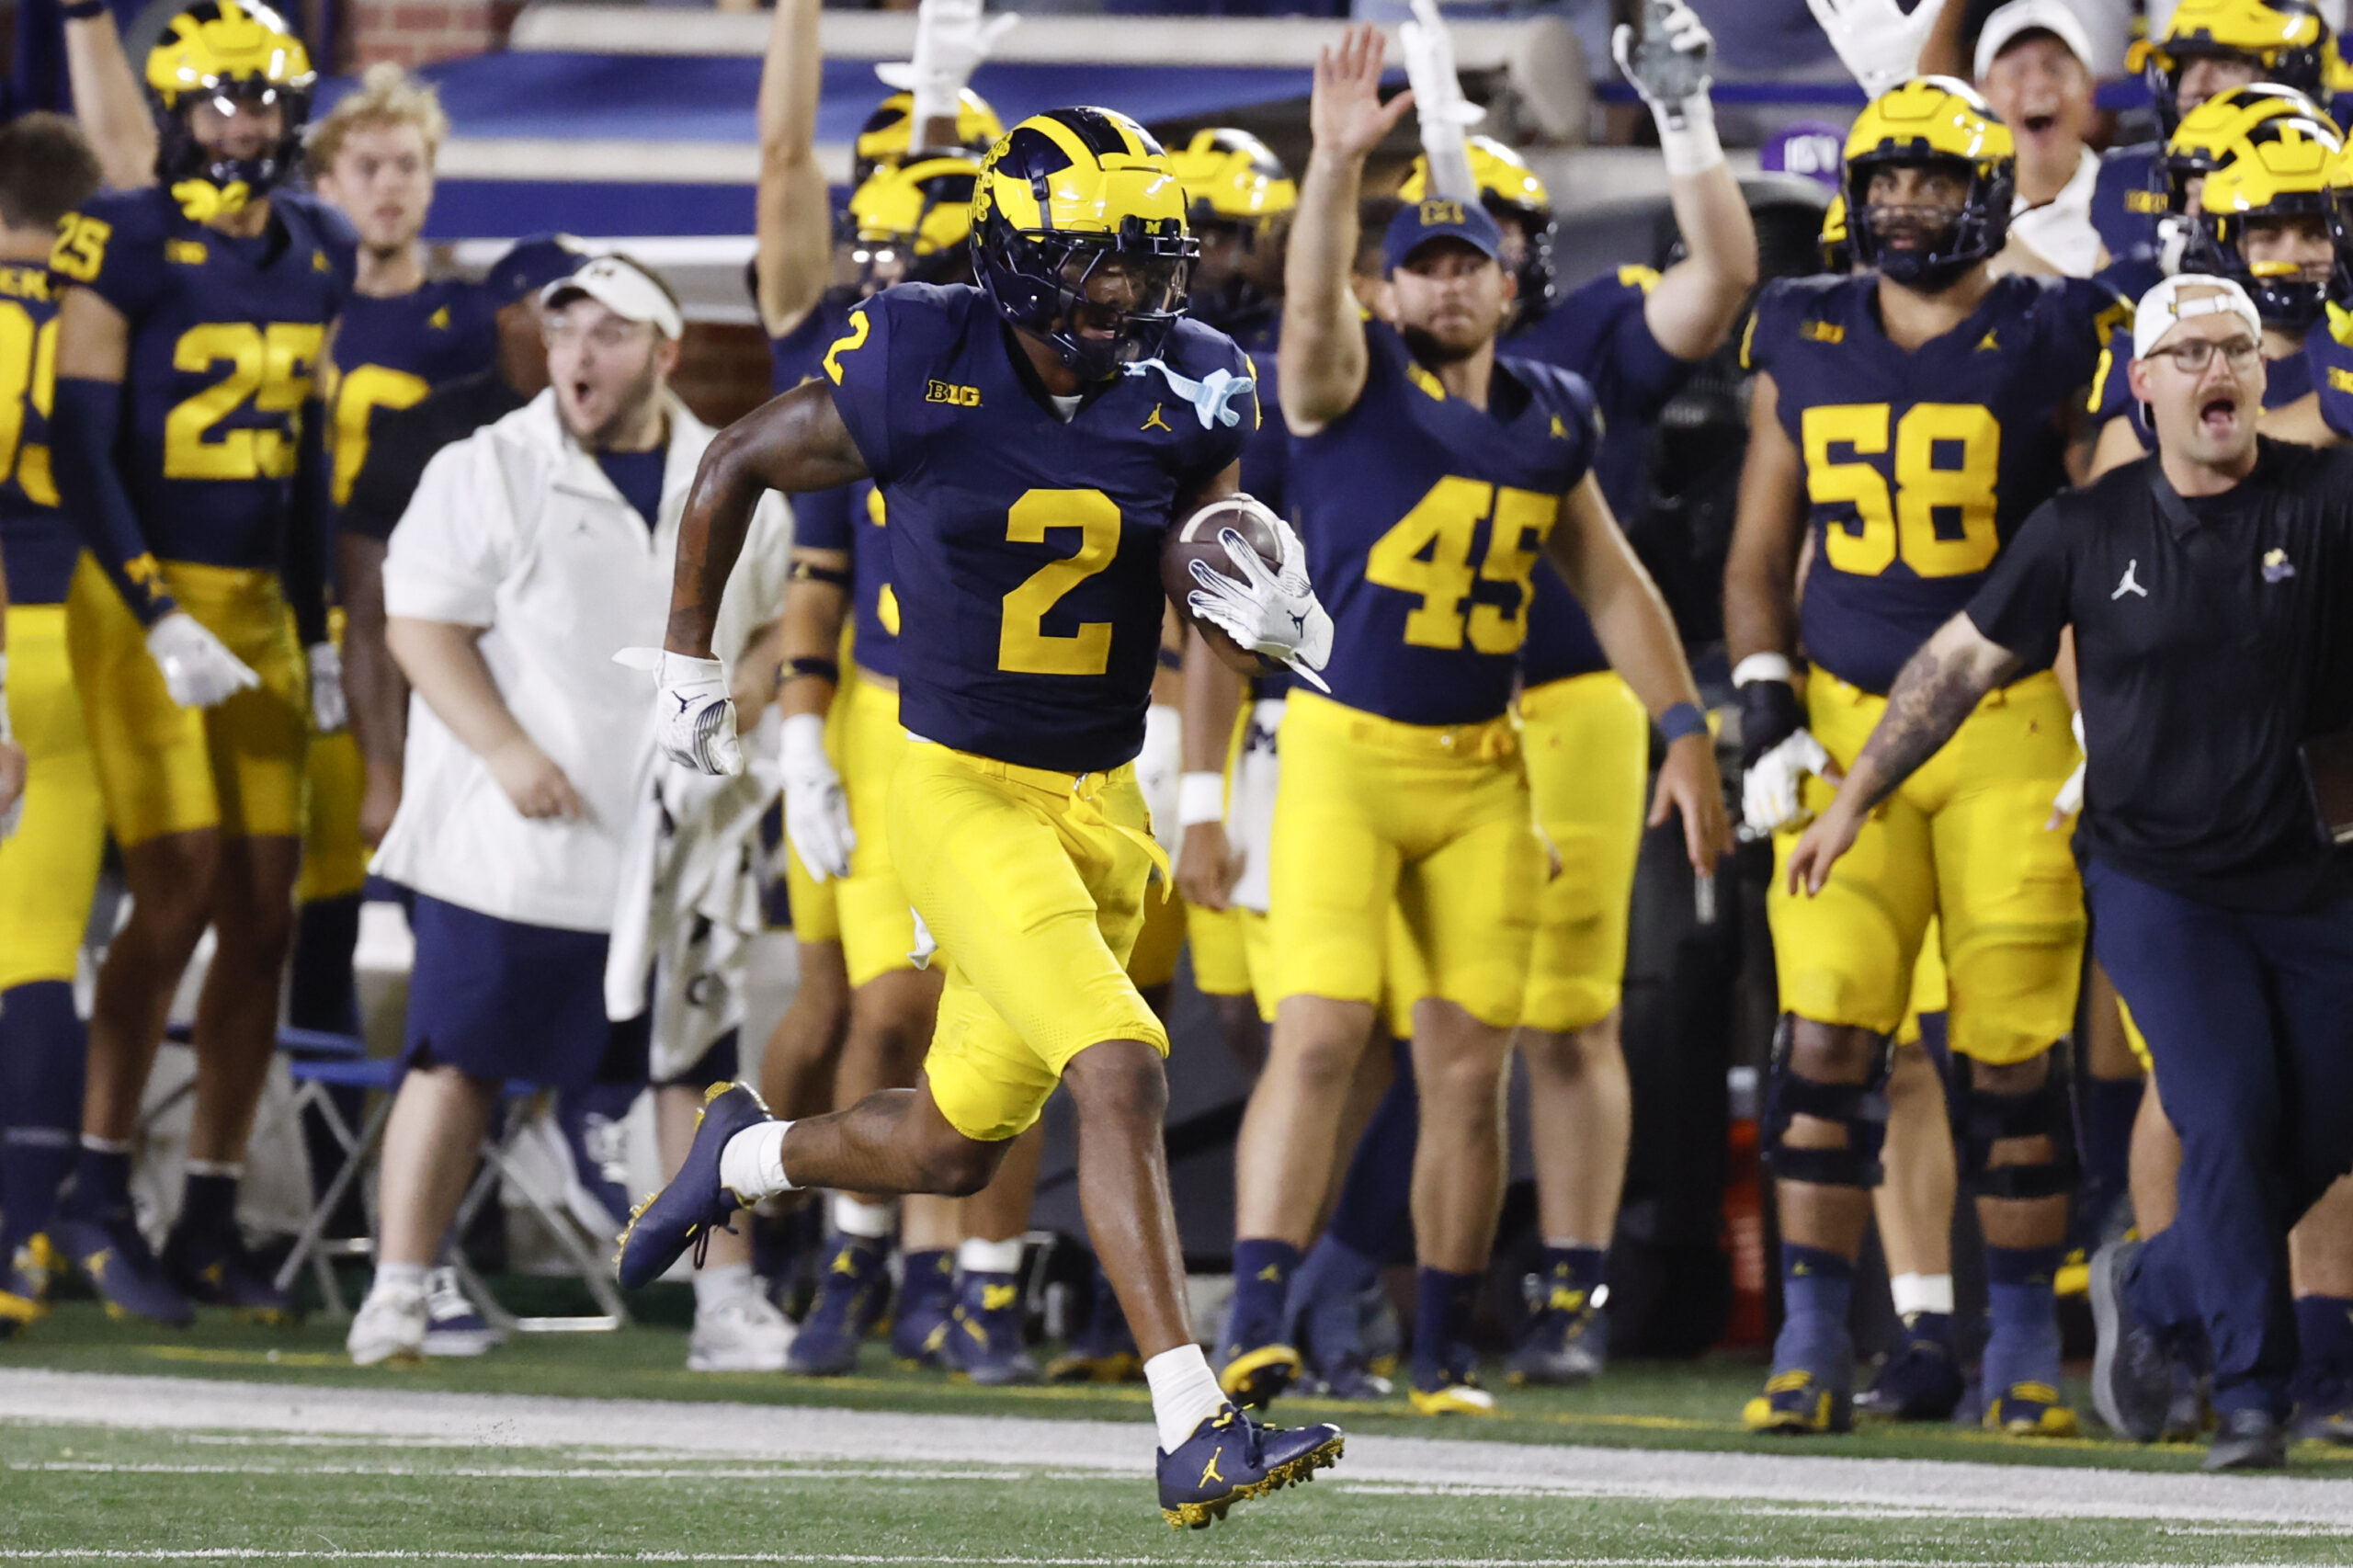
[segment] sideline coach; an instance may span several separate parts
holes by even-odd
[[[2159,451],[2044,506],[2027,521],[1975,597],[1903,670],[1882,719],[1830,808],[1805,834],[1789,864],[1792,886],[1817,891],[1871,810],[1936,751],[1991,687],[2051,662],[2073,625],[2087,755],[2086,805],[2075,832],[2097,954],[2148,1039],[2162,1103],[2184,1141],[2177,1223],[2151,1241],[2112,1246],[2094,1265],[2092,1292],[2101,1332],[2094,1395],[2112,1427],[2144,1440],[2156,1435],[2171,1387],[2160,1335],[2201,1322],[2214,1352],[2212,1403],[2221,1420],[2208,1469],[2278,1467],[2296,1351],[2285,1237],[2293,1222],[2353,1161],[2353,858],[2336,851],[2319,811],[2304,744],[2345,728],[2353,712],[2353,449],[2306,449],[2257,437],[2265,381],[2260,316],[2234,282],[2181,274],[2153,289],[2138,305],[2131,387],[2154,415]]]

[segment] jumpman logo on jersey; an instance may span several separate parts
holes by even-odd
[[[1173,434],[1173,428],[1165,421],[1163,415],[1164,404],[1156,402],[1152,411],[1140,428],[1144,431],[1157,428]]]
[[[2146,589],[2136,581],[2137,557],[2128,561],[2128,567],[2111,596],[2111,600],[2120,599],[2129,593],[2144,598],[2148,597]]]

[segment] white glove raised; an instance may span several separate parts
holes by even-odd
[[[1335,635],[1332,621],[1318,599],[1306,574],[1303,544],[1289,523],[1272,513],[1266,514],[1280,542],[1280,567],[1271,571],[1239,532],[1230,528],[1219,530],[1220,543],[1245,581],[1237,582],[1196,558],[1189,570],[1198,586],[1187,596],[1189,613],[1220,628],[1242,646],[1284,665],[1320,691],[1330,690],[1319,673],[1330,658]]]
[[[857,836],[851,825],[844,786],[825,749],[825,719],[820,715],[805,713],[787,716],[782,722],[781,764],[785,828],[790,845],[813,881],[847,877]]]
[[[1922,0],[1907,17],[1898,0],[1807,0],[1808,6],[1845,66],[1870,97],[1874,99],[1918,74],[1918,62],[1925,41],[1946,0]]]
[[[1184,778],[1181,714],[1175,706],[1156,703],[1148,708],[1142,748],[1136,760],[1136,778],[1149,811],[1154,839],[1173,857],[1182,840],[1179,795],[1180,780]]]
[[[145,644],[163,675],[170,699],[182,708],[209,709],[222,704],[241,690],[259,688],[259,676],[222,643],[221,640],[187,612],[175,610],[157,620],[146,632]]]
[[[924,126],[932,119],[956,118],[961,105],[961,96],[974,71],[987,57],[995,41],[1021,19],[1014,12],[983,17],[983,0],[921,0],[913,62],[877,63],[876,74],[889,85],[912,92],[914,102],[910,128],[913,145],[921,148]]]
[[[1411,0],[1415,19],[1400,23],[1399,31],[1428,169],[1427,195],[1472,201],[1481,194],[1467,154],[1466,128],[1483,120],[1485,110],[1465,99],[1461,88],[1450,32],[1435,0]]]
[[[2054,830],[2063,824],[2063,819],[2080,812],[2084,801],[2087,760],[2079,760],[2054,796],[2052,815],[2047,826]],[[2080,756],[2087,757],[2083,715],[2080,710],[2073,717],[2072,727]]]
[[[628,667],[654,671],[657,681],[655,738],[662,752],[678,765],[710,776],[740,775],[745,765],[736,728],[735,713],[723,667],[718,660],[696,658],[652,648],[631,647],[613,654],[613,661]]]
[[[330,642],[321,642],[306,649],[313,729],[314,733],[331,733],[343,730],[348,722],[348,707],[338,649]]]
[[[1631,26],[1620,25],[1612,35],[1612,51],[1620,70],[1651,108],[1660,135],[1663,159],[1670,177],[1701,173],[1724,162],[1709,93],[1714,42],[1711,35],[1687,0],[1646,0],[1639,42]]]
[[[1828,777],[1831,756],[1811,732],[1802,727],[1761,756],[1745,770],[1742,783],[1744,835],[1753,840],[1802,825],[1811,816],[1802,804],[1802,784],[1807,775]]]

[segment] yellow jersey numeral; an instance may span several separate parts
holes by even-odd
[[[835,384],[841,384],[843,377],[840,358],[863,347],[869,337],[871,324],[866,311],[860,310],[849,315],[847,331],[830,347],[822,362],[822,367],[829,379]]]
[[[231,367],[226,376],[172,408],[165,420],[164,471],[165,478],[232,481],[290,477],[296,466],[301,405],[308,393],[324,329],[318,324],[226,323],[192,326],[176,344],[174,364],[183,373],[201,373],[222,362]],[[216,426],[250,403],[255,412],[293,414],[286,430],[233,428],[212,435]]]
[[[47,446],[23,442],[28,407],[46,417],[53,399],[57,323],[54,318],[37,326],[26,307],[16,301],[0,301],[0,483],[13,475],[28,497],[38,505],[59,506]]]
[[[1989,410],[1979,404],[1924,403],[1912,406],[1893,426],[1893,492],[1877,468],[1860,460],[1889,453],[1891,408],[1885,403],[1807,407],[1801,422],[1809,499],[1814,506],[1853,507],[1856,527],[1835,525],[1824,529],[1824,556],[1831,568],[1851,575],[1878,576],[1900,558],[1919,576],[1930,578],[1978,573],[1989,567],[2000,547],[1996,520],[2001,429]],[[1958,467],[1938,465],[1938,447],[1959,449]],[[1960,531],[1956,538],[1938,531],[1938,514],[1946,514]],[[1835,461],[1831,449],[1844,446],[1850,456]]]
[[[1073,555],[1047,563],[1003,598],[998,669],[1006,672],[1065,676],[1100,676],[1108,670],[1113,629],[1109,621],[1083,623],[1072,633],[1046,633],[1041,619],[1073,587],[1107,568],[1117,554],[1122,518],[1117,503],[1099,490],[1029,490],[1014,504],[1008,514],[1007,540],[1015,543],[1044,543],[1050,530],[1078,528],[1080,544]]]
[[[346,504],[368,452],[371,419],[376,409],[404,409],[422,400],[431,389],[424,378],[391,368],[371,364],[359,366],[335,379],[333,395],[334,418],[329,429],[334,449],[333,498],[338,507]]]
[[[1558,517],[1559,497],[1451,476],[1440,480],[1370,549],[1364,574],[1370,583],[1416,596],[1422,602],[1407,614],[1404,639],[1408,645],[1447,650],[1462,648],[1466,637],[1479,653],[1505,655],[1517,652],[1526,637],[1533,571],[1543,542]],[[1481,580],[1517,585],[1517,608],[1508,616],[1494,604],[1474,604],[1466,618],[1462,605]],[[1493,517],[1489,545],[1478,568],[1470,565],[1480,523]]]
[[[104,221],[71,212],[58,221],[59,234],[51,249],[49,265],[52,272],[74,281],[87,283],[95,280],[101,270],[106,246],[111,233],[111,225]]]

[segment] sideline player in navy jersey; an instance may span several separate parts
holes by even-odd
[[[1230,1406],[1190,1335],[1163,1147],[1166,1033],[1123,971],[1159,853],[1134,776],[1163,620],[1158,565],[1167,528],[1206,502],[1234,494],[1239,454],[1256,416],[1247,361],[1229,338],[1178,315],[1190,254],[1181,194],[1157,145],[1133,122],[1108,110],[1073,108],[1025,119],[990,152],[973,209],[979,288],[906,285],[867,300],[823,360],[823,374],[724,432],[705,460],[688,514],[657,710],[665,750],[706,772],[738,767],[732,713],[709,651],[712,612],[763,488],[802,494],[873,476],[886,498],[901,621],[901,720],[914,738],[892,785],[888,824],[900,877],[948,966],[936,1032],[915,1088],[881,1092],[834,1115],[778,1122],[745,1086],[715,1086],[685,1166],[631,1222],[618,1262],[624,1284],[642,1283],[741,1204],[809,1185],[873,1192],[978,1192],[1060,1083],[1073,1093],[1087,1227],[1143,1357],[1160,1440],[1161,1506],[1170,1524],[1205,1525],[1236,1501],[1305,1478],[1340,1454],[1336,1427],[1265,1428]],[[1329,655],[1330,623],[1307,584],[1295,535],[1267,514],[1283,550],[1272,571],[1234,535],[1224,543],[1245,582],[1199,568],[1187,605],[1249,651],[1313,669]]]
[[[1495,354],[1514,295],[1496,222],[1474,201],[1436,198],[1401,209],[1383,239],[1392,322],[1364,323],[1348,284],[1364,158],[1412,100],[1380,103],[1381,35],[1360,28],[1319,62],[1311,116],[1315,141],[1288,256],[1281,385],[1292,447],[1291,504],[1336,614],[1327,697],[1295,689],[1285,716],[1271,876],[1278,1008],[1272,1050],[1245,1115],[1237,1151],[1236,1299],[1221,1358],[1226,1389],[1255,1404],[1278,1395],[1299,1369],[1298,1350],[1282,1340],[1284,1288],[1321,1210],[1346,1090],[1373,1031],[1391,904],[1397,902],[1429,977],[1414,1017],[1414,1059],[1423,1112],[1415,1165],[1415,1233],[1423,1267],[1414,1358],[1415,1407],[1431,1414],[1491,1407],[1468,1362],[1468,1309],[1491,1244],[1503,1168],[1495,1098],[1525,990],[1541,854],[1507,709],[1536,562],[1546,552],[1591,608],[1600,635],[1674,736],[1653,819],[1681,809],[1693,861],[1711,867],[1724,833],[1719,787],[1691,681],[1665,607],[1618,532],[1588,468],[1597,435],[1588,389],[1566,372]]]
[[[2184,0],[2171,11],[2162,38],[2136,42],[2126,57],[2128,68],[2143,70],[2158,119],[2159,140],[2110,149],[2104,155],[2092,199],[2091,220],[2111,261],[2162,258],[2167,244],[2162,222],[2171,209],[2165,169],[2165,144],[2189,113],[2218,93],[2260,82],[2287,86],[2317,97],[2324,92],[2324,62],[2331,43],[2328,25],[2309,0]]]
[[[234,1218],[244,1152],[272,1049],[299,856],[301,765],[311,729],[339,720],[340,691],[313,651],[325,645],[326,475],[313,381],[324,335],[349,288],[349,241],[332,213],[276,188],[290,172],[313,76],[301,44],[276,14],[244,0],[208,0],[174,18],[145,69],[161,141],[155,187],[96,198],[62,223],[50,268],[62,284],[51,455],[61,494],[88,548],[69,595],[69,638],[99,780],[135,905],[99,976],[94,1006],[82,1153],[53,1234],[114,1307],[166,1322],[187,1322],[189,1297],[280,1316],[290,1305],[247,1259]],[[208,923],[220,934],[196,1019],[198,1074],[188,1189],[162,1267],[140,1236],[129,1200],[129,1142],[175,986]]]
[[[0,647],[0,749],[14,744],[28,772],[12,778],[0,764],[0,1338],[17,1331],[41,1314],[48,1277],[46,1235],[57,1192],[71,1169],[81,1120],[84,1034],[72,992],[106,832],[98,788],[67,652],[65,597],[81,545],[59,507],[49,448],[48,415],[52,404],[57,302],[44,267],[60,220],[97,190],[100,166],[89,142],[69,119],[36,112],[0,128],[0,573],[5,574],[5,647]]]
[[[1726,629],[1744,710],[1748,827],[1775,833],[1779,854],[1832,788],[1820,778],[1860,745],[1903,660],[1969,595],[2022,516],[2068,481],[2069,443],[2115,298],[2092,281],[1990,274],[2010,213],[2011,139],[1973,91],[1949,77],[1909,81],[1867,108],[1848,136],[1845,190],[1855,260],[1876,274],[1775,282],[1762,296],[1749,330],[1753,428],[1726,586]],[[1841,1431],[1851,1420],[1851,1347],[1845,1331],[1853,1265],[1876,1183],[1887,1039],[1904,1020],[1914,961],[1934,915],[1953,993],[1949,1021],[1962,1176],[1977,1195],[1994,1306],[1984,1373],[1987,1426],[2023,1436],[2071,1432],[2074,1415],[2060,1403],[2052,1290],[2075,1176],[2067,1099],[2049,1049],[2071,1026],[2084,933],[2080,892],[2063,836],[2044,830],[2053,794],[2075,763],[2066,699],[2047,670],[2009,684],[1870,830],[1871,851],[1847,862],[1822,898],[1794,902],[1778,886],[1769,906],[1784,1020],[1772,1067],[1764,1137],[1782,1212],[1785,1319],[1769,1382],[1745,1415],[1754,1430]],[[1799,614],[1793,574],[1808,533],[1816,551]],[[1792,664],[1802,642],[1813,671],[1801,689]]]

